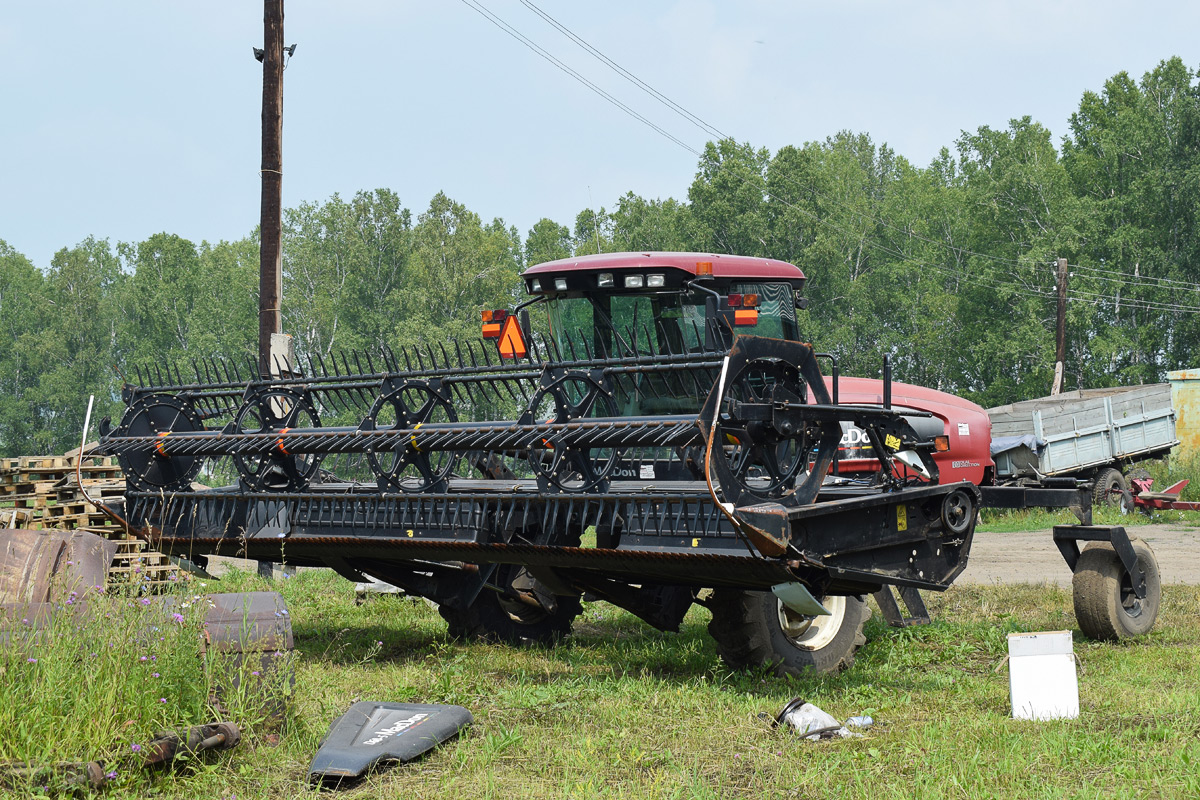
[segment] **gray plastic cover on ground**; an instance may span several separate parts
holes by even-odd
[[[364,701],[356,703],[344,714],[332,723],[309,769],[309,783],[335,784],[342,781],[355,779],[380,762],[408,762],[456,735],[473,721],[471,713],[463,707],[450,705],[431,705]]]

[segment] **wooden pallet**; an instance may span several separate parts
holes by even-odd
[[[150,588],[177,582],[180,578],[179,569],[171,563],[167,556],[157,551],[147,549],[144,541],[130,539],[120,544],[129,546],[120,549],[115,556],[109,571],[108,583],[109,587]]]
[[[29,528],[28,524],[31,520],[33,514],[33,510],[13,507],[4,507],[0,509],[0,529],[9,528]]]
[[[36,481],[22,480],[18,481],[14,479],[4,483],[0,483],[0,498],[10,495],[35,494],[47,494],[53,491],[57,483],[57,480]],[[1,477],[14,478],[10,475]]]
[[[86,501],[90,498],[94,500],[103,500],[123,497],[125,490],[125,485],[123,481],[104,480],[105,481],[85,481],[83,488],[72,481],[68,483],[56,485],[53,492],[57,503],[64,503]]]
[[[126,488],[116,458],[85,455],[76,472],[79,455],[77,451],[61,456],[20,457],[0,459],[0,524],[10,524],[15,514],[17,526],[35,530],[50,529],[87,531],[118,542],[118,550],[110,569],[108,584],[112,588],[150,590],[176,582],[180,579],[180,570],[172,564],[167,556],[149,548],[146,542],[131,537],[92,502],[122,497]]]

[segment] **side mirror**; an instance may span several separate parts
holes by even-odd
[[[532,341],[532,335],[530,317],[528,309],[522,309],[518,312],[518,316],[520,327],[526,341]]]
[[[795,296],[795,308],[801,310],[807,309],[808,304],[808,298],[800,296]]]

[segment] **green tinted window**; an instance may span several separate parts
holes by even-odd
[[[757,326],[743,330],[752,331],[754,335],[774,338],[794,340],[798,338],[794,301],[791,286],[784,283],[739,283],[732,286],[729,293],[757,294],[759,299],[758,307],[759,313]]]

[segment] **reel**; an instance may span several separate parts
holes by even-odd
[[[227,432],[238,434],[279,434],[293,428],[319,428],[322,423],[307,391],[302,389],[262,386],[248,389],[244,400]],[[245,489],[256,491],[297,491],[307,487],[319,466],[322,456],[317,454],[293,454],[284,449],[281,440],[268,454],[231,454],[235,465]]]
[[[566,424],[582,422],[588,418],[617,416],[616,405],[600,374],[574,371],[555,370],[547,373],[521,420],[521,424],[551,423]],[[564,492],[586,492],[595,489],[607,489],[608,478],[619,460],[619,451],[612,447],[577,447],[562,443],[561,437],[547,437],[540,440],[541,447],[530,450],[529,461],[543,488],[552,486]]]
[[[769,409],[782,406],[802,411],[810,397],[820,406],[832,403],[810,345],[750,336],[739,336],[727,360],[724,388],[716,387],[706,402],[699,419],[708,465],[727,502],[740,505],[768,502],[793,507],[811,504],[816,498],[842,437],[840,423],[826,417],[801,417],[799,422],[776,427]]]
[[[187,489],[201,469],[203,456],[168,455],[164,447],[166,438],[172,434],[198,432],[206,429],[190,401],[175,396],[160,394],[148,394],[138,398],[128,406],[117,429],[116,435],[133,437],[156,436],[163,440],[155,450],[131,450],[118,452],[117,457],[128,485],[139,491],[170,492]]]
[[[409,429],[430,423],[457,422],[457,415],[440,381],[385,381],[382,395],[375,401],[361,427],[364,431],[390,428]],[[459,459],[455,453],[439,450],[430,452],[420,449],[418,437],[414,435],[391,450],[367,451],[367,460],[382,492],[390,487],[405,492],[439,491],[445,488],[446,481]]]
[[[729,469],[739,482],[757,495],[774,499],[793,490],[798,476],[809,467],[814,448],[819,439],[819,432],[806,426],[795,435],[787,436],[777,433],[767,421],[737,419],[737,410],[742,403],[764,404],[781,400],[803,405],[805,388],[798,370],[787,362],[759,359],[750,362],[730,381],[726,391],[725,412],[718,427],[721,456],[726,459]]]

